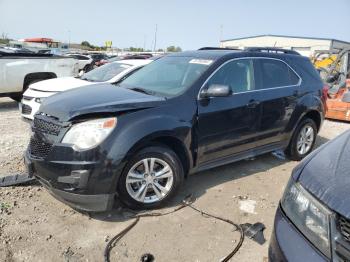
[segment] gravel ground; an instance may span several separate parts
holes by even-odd
[[[57,201],[39,185],[32,186],[0,188],[0,261],[103,261],[103,252],[107,241],[133,221],[128,218],[128,213],[117,207],[111,212],[99,214],[88,214],[80,213]],[[178,196],[164,211],[173,209],[187,194],[192,193],[197,197],[196,206],[211,213],[231,219],[238,223],[250,223],[261,222],[266,225],[265,236],[267,243],[260,245],[250,240],[246,240],[237,255],[231,261],[267,261],[268,242],[272,230],[274,214],[285,185],[296,162],[279,159],[269,154],[247,161],[243,161],[196,174],[188,178]],[[111,252],[111,261],[139,261],[142,254],[149,252],[155,256],[155,261],[218,261],[230,251],[239,239],[239,234],[226,224],[205,217],[186,208],[168,216],[142,219],[139,223]],[[0,98],[0,132],[0,176],[24,172],[22,157],[30,136],[29,125],[21,120],[17,104],[6,98]],[[317,146],[322,144],[348,129],[349,124],[326,120],[317,141]]]

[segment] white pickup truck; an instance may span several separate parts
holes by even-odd
[[[20,101],[23,93],[28,87],[32,83],[53,78],[69,76],[77,76],[79,72],[79,67],[78,60],[68,57],[59,56],[48,54],[26,53],[18,53],[0,48],[0,97],[10,97],[16,101]]]

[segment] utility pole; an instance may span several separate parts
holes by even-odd
[[[223,40],[223,26],[221,23],[220,28],[220,39],[219,40],[221,45],[221,41]]]
[[[68,49],[70,49],[70,43],[71,39],[69,38],[71,38],[70,34],[70,30],[68,30]]]
[[[156,49],[157,37],[157,25],[156,23],[155,29],[154,42],[154,46],[153,50],[155,53]]]

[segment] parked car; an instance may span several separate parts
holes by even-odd
[[[347,131],[311,154],[306,158],[294,169],[276,213],[274,229],[271,239],[269,250],[270,261],[307,261],[311,262],[326,261],[350,261],[350,205],[348,201],[350,184],[349,172],[350,168],[349,160],[350,156],[350,131]]]
[[[87,72],[93,69],[94,63],[93,64],[93,59],[89,56],[87,55],[77,54],[71,53],[73,54],[66,54],[68,55],[66,56],[73,57],[78,60],[79,66],[79,71]]]
[[[232,50],[206,48],[196,51],[171,54],[152,62],[117,85],[104,84],[63,92],[44,100],[40,108],[40,113],[35,116],[32,137],[25,158],[28,169],[56,197],[81,210],[100,211],[111,209],[116,196],[130,208],[155,208],[165,204],[176,193],[185,177],[192,173],[273,151],[283,149],[291,159],[300,160],[311,152],[324,117],[323,84],[318,73],[308,59],[293,51],[274,49],[262,49]]]
[[[26,52],[28,51],[6,49],[0,48],[0,97],[10,97],[17,101],[21,100],[23,92],[27,89],[30,84],[44,80],[60,77],[71,76],[78,76],[78,62],[74,59],[66,57],[47,54],[41,54]]]
[[[93,60],[95,68],[96,67],[98,67],[103,65],[107,63],[108,59],[109,59],[107,55],[102,53],[93,53],[89,54]]]
[[[67,77],[52,79],[32,84],[24,94],[21,103],[20,110],[21,108],[22,117],[26,119],[33,120],[34,116],[37,112],[43,100],[50,96],[63,91],[84,86],[95,85],[105,82],[106,83],[115,83],[122,80],[148,63],[152,62],[152,60],[124,60],[108,64],[88,72],[78,77]]]

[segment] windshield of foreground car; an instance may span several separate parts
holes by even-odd
[[[191,57],[182,57],[178,56],[174,57],[170,56],[159,59],[144,67],[124,80],[120,85],[125,88],[129,88],[138,91],[146,93],[168,97],[172,97],[182,93],[194,83],[210,65],[214,61],[205,59],[198,59]]]
[[[111,79],[117,75],[131,67],[132,66],[128,64],[118,63],[111,63],[107,64],[92,70],[84,74],[80,77],[83,80],[85,80],[93,82],[103,82],[107,81]]]

